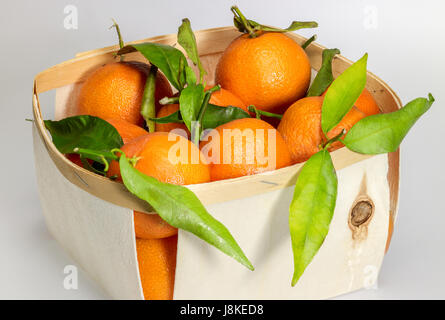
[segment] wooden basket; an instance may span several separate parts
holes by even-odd
[[[227,226],[256,268],[254,272],[249,271],[236,262],[194,236],[180,230],[178,236],[178,249],[174,299],[309,299],[326,298],[372,285],[376,280],[383,258],[388,235],[388,225],[396,218],[399,184],[399,152],[376,156],[361,155],[343,148],[332,153],[339,180],[337,205],[328,235],[320,250],[295,287],[290,286],[292,271],[292,255],[288,225],[288,209],[298,173],[303,163],[273,171],[239,178],[189,186],[197,195],[212,215]],[[44,126],[39,101],[39,93],[56,89],[56,119],[70,116],[79,87],[89,74],[101,65],[115,61],[116,46],[77,54],[76,58],[62,63],[40,73],[35,77],[33,99],[34,129],[34,147],[37,177],[42,207],[50,232],[82,267],[100,284],[111,297],[119,299],[143,299],[138,270],[132,210],[151,213],[147,204],[130,194],[123,185],[92,173],[75,165],[58,152]],[[206,82],[212,83],[217,62],[222,52],[239,34],[232,26],[199,31],[195,33],[203,65],[208,72]],[[392,89],[376,76],[368,72],[367,87],[384,113],[401,108],[401,102]],[[313,70],[320,69],[323,46],[313,43],[307,49]],[[373,205],[369,216],[359,225],[354,207],[361,200]],[[333,62],[333,71],[335,76],[344,71],[352,62],[341,56],[336,56]],[[134,42],[153,42],[176,45],[176,35],[166,35]],[[143,56],[136,52],[126,55],[127,60],[146,61]],[[306,39],[293,33],[287,34],[301,45]]]

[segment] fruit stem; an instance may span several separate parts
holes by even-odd
[[[118,36],[118,40],[120,49],[122,49],[124,46],[124,42],[121,34],[119,25],[117,23],[114,18],[112,18],[113,24],[110,28],[110,29],[114,27],[116,30]],[[124,59],[124,55],[120,55],[120,61],[123,61]]]
[[[110,29],[114,27],[116,30],[118,36],[119,46],[121,50],[124,46],[124,44],[120,30],[120,28],[118,24],[117,23],[114,18],[112,18],[113,24],[110,28]]]
[[[178,104],[179,102],[179,97],[165,97],[160,100],[159,99],[159,104],[164,105],[174,104]]]
[[[149,73],[147,77],[142,99],[141,110],[141,114],[145,121],[150,133],[155,131],[155,124],[150,118],[156,118],[155,100],[156,80],[156,76],[158,68],[156,66],[152,65],[150,69]]]
[[[243,26],[247,31],[251,38],[255,38],[257,35],[251,26],[249,22],[237,6],[233,6],[232,5],[231,10],[235,16],[235,19],[237,16],[240,20]]]
[[[261,116],[273,117],[274,118],[282,119],[283,115],[272,113],[264,111],[258,109],[253,105],[249,105],[248,107],[248,111],[254,113],[255,113],[257,119],[261,119]]]
[[[312,42],[316,40],[317,36],[317,35],[314,34],[313,36],[306,40],[305,44],[304,42],[303,45],[301,47],[304,49],[306,49]]]

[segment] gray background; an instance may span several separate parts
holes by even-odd
[[[42,70],[73,57],[75,53],[116,44],[115,31],[108,31],[112,17],[117,18],[126,41],[176,32],[181,18],[190,17],[194,30],[230,25],[233,19],[228,7],[235,2],[249,17],[267,24],[285,27],[291,20],[314,20],[319,21],[318,42],[330,47],[338,47],[346,57],[356,61],[365,51],[369,53],[368,68],[388,83],[399,95],[404,103],[432,91],[436,99],[431,111],[422,118],[405,139],[402,149],[402,180],[399,215],[391,247],[381,270],[378,290],[365,290],[339,297],[354,299],[382,299],[445,298],[445,280],[444,235],[445,215],[443,159],[444,155],[442,139],[445,135],[444,81],[445,63],[445,49],[443,15],[445,5],[443,1],[330,1],[208,1],[203,0],[183,1],[162,0],[130,1],[24,1],[3,1],[0,13],[1,46],[0,99],[2,149],[0,188],[0,210],[2,217],[0,227],[0,299],[100,299],[108,297],[80,270],[78,290],[65,290],[63,286],[64,267],[74,263],[49,234],[45,226],[37,194],[32,153],[31,124],[23,120],[31,117],[31,92],[33,77]],[[78,30],[64,29],[64,7],[71,4],[78,8]],[[369,24],[369,10],[377,12],[377,25]],[[302,35],[312,35],[313,31],[302,31]],[[45,101],[52,101],[50,95]]]

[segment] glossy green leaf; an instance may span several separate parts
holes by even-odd
[[[204,129],[212,129],[216,127],[229,122],[237,119],[248,118],[250,117],[250,114],[240,108],[231,106],[223,107],[209,104],[206,111],[204,115],[202,124]],[[167,116],[159,118],[154,118],[150,120],[159,123],[183,123],[183,121],[179,111],[177,111]]]
[[[211,104],[209,104],[206,111],[204,115],[202,124],[204,129],[212,129],[217,127],[221,125],[232,121],[238,119],[246,118],[250,118],[250,114],[242,109],[237,107],[231,106],[224,107],[218,106]]]
[[[138,51],[154,65],[160,69],[174,87],[180,91],[183,89],[185,79],[184,78],[184,68],[188,65],[184,54],[179,50],[171,46],[155,43],[150,43],[135,44],[126,46],[117,52],[120,54],[124,54],[136,51]]]
[[[179,100],[179,104],[180,108],[181,116],[188,129],[192,131],[191,127],[193,122],[197,120],[198,116],[204,97],[204,86],[200,84],[196,85],[188,85],[181,93]]]
[[[294,260],[294,272],[291,286],[295,285],[321,246],[328,233],[330,224],[335,208],[337,193],[337,178],[329,152],[324,149],[313,155],[306,163],[301,170],[297,180],[293,197],[290,207],[289,222]]]
[[[115,148],[120,148],[123,144],[122,139],[117,130],[108,122],[97,117],[86,115],[80,115],[66,118],[58,121],[46,120],[44,122],[46,127],[50,133],[54,144],[59,151],[64,154],[73,153],[75,148],[93,150],[97,153],[102,153],[109,161],[113,158],[109,151]],[[87,158],[97,161],[102,162],[101,158],[89,152],[82,153],[76,152]]]
[[[415,123],[431,106],[434,101],[434,97],[430,93],[428,99],[424,98],[418,98],[413,100],[400,109],[394,112],[374,115],[364,118],[359,121],[349,130],[342,142],[351,150],[359,153],[368,154],[378,154],[392,152],[396,151],[404,138],[410,129]]]
[[[184,70],[185,74],[186,83],[189,85],[193,85],[197,83],[197,80],[196,75],[192,68],[188,66],[186,66]]]
[[[253,271],[253,267],[227,228],[220,222],[211,216],[194,193],[185,187],[161,182],[154,178],[146,175],[135,169],[129,162],[125,155],[122,154],[119,161],[121,174],[124,184],[130,192],[148,203],[153,207],[163,220],[175,227],[192,233],[236,260]]]
[[[178,30],[178,34],[177,36],[179,44],[183,47],[191,61],[197,66],[200,72],[200,77],[201,81],[206,72],[201,63],[197,47],[196,39],[191,26],[189,19],[186,18],[182,20],[182,23]]]
[[[322,64],[318,72],[307,93],[307,96],[321,96],[324,92],[334,80],[332,72],[332,61],[335,55],[340,53],[339,49],[333,48],[335,49],[324,49],[322,53]]]
[[[366,53],[362,58],[353,64],[332,82],[323,100],[321,123],[323,132],[326,133],[336,126],[349,111],[353,106],[365,87],[367,72],[366,68],[368,55]]]
[[[146,81],[141,104],[140,112],[145,121],[146,125],[150,132],[155,132],[155,123],[149,119],[156,116],[156,101],[155,97],[156,87],[156,77],[158,68],[152,64],[148,75]]]
[[[162,124],[171,123],[184,123],[184,122],[179,111],[176,111],[169,115],[162,117],[157,118],[153,118],[149,119],[152,120],[154,122]]]

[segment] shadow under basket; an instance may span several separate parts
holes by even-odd
[[[389,226],[396,219],[399,184],[399,152],[375,156],[360,155],[343,148],[331,153],[338,176],[338,195],[336,209],[325,241],[295,287],[291,287],[293,261],[288,222],[289,206],[298,174],[303,164],[298,164],[270,172],[233,179],[188,186],[199,198],[213,216],[225,224],[255,267],[253,272],[191,234],[179,230],[174,299],[324,299],[370,286],[376,281],[385,253]],[[71,163],[54,146],[44,126],[38,96],[42,92],[56,89],[56,120],[71,115],[79,87],[88,75],[101,65],[115,61],[116,46],[78,54],[76,58],[57,65],[37,75],[34,84],[33,107],[34,120],[33,131],[36,173],[42,208],[49,231],[77,262],[113,299],[143,299],[136,254],[133,209],[151,214],[149,206],[129,193],[123,185],[92,173]],[[195,32],[204,68],[208,71],[207,82],[213,83],[215,67],[222,52],[239,33],[232,26]],[[383,112],[391,112],[401,107],[400,100],[387,84],[369,72],[366,86]],[[320,69],[323,46],[313,43],[306,50],[314,70]],[[352,62],[338,54],[333,62],[334,76],[340,75]],[[172,45],[176,44],[176,35],[167,35],[133,42],[154,42]],[[143,56],[136,52],[126,55],[126,60],[146,61]],[[306,39],[293,33],[287,34],[301,45]]]

